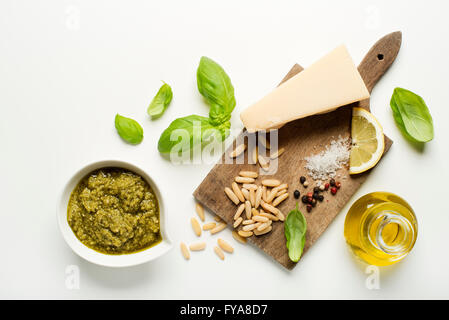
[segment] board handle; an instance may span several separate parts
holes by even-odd
[[[358,68],[359,72],[361,75],[369,92],[371,93],[375,85],[386,72],[395,60],[399,52],[402,41],[402,32],[398,31],[387,35],[382,38],[373,45],[360,64]]]

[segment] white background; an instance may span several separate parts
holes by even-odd
[[[215,298],[288,299],[327,298],[346,299],[449,298],[449,253],[447,244],[449,223],[447,166],[449,130],[448,52],[449,26],[447,1],[397,1],[387,0],[365,1],[137,1],[22,1],[2,0],[0,4],[0,205],[0,298],[146,298]],[[212,251],[216,236],[203,235],[209,246],[205,252],[195,253],[187,263],[180,254],[179,242],[196,240],[188,221],[194,213],[193,191],[214,165],[174,166],[158,154],[157,145],[159,134],[175,118],[191,114],[207,115],[208,109],[197,90],[195,73],[201,55],[209,56],[221,64],[230,76],[235,88],[237,103],[232,119],[232,128],[242,128],[238,113],[273,88],[296,61],[305,67],[339,44],[346,43],[356,63],[381,36],[396,30],[403,31],[403,47],[394,65],[373,91],[371,104],[385,131],[395,142],[390,152],[323,235],[292,272],[286,271],[256,248],[235,243],[228,230],[219,235],[235,244],[235,253],[221,262]],[[55,209],[63,185],[76,170],[90,161],[119,158],[139,164],[152,175],[163,192],[169,214],[169,231],[174,242],[174,249],[159,260],[132,268],[112,269],[96,266],[77,257],[65,243],[57,227]],[[405,260],[393,267],[380,269],[380,290],[369,290],[366,285],[365,265],[358,263],[349,252],[343,237],[344,217],[350,205],[363,194],[379,190],[395,192],[409,201],[416,211],[419,223],[419,235],[415,248]],[[435,139],[423,148],[415,147],[405,140],[395,125],[389,105],[391,94],[396,85],[408,88],[424,97],[432,113],[435,127]],[[142,123],[146,136],[139,146],[126,145],[116,134],[113,121],[117,112]],[[147,106],[161,84],[161,80],[168,82],[174,90],[174,101],[161,119],[151,122],[146,114]],[[66,289],[66,267],[77,264],[80,271],[80,289]]]

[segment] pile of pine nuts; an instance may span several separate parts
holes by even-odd
[[[272,223],[275,221],[284,221],[285,217],[283,213],[276,207],[289,196],[288,191],[288,184],[284,183],[276,179],[263,179],[260,186],[255,184],[258,177],[258,172],[248,171],[241,171],[238,176],[234,178],[231,188],[227,187],[224,190],[229,199],[238,207],[234,217],[234,222],[233,227],[238,230],[237,234],[243,238],[247,238],[253,235],[258,236],[269,233],[272,229]],[[245,213],[244,217],[241,216]]]
[[[191,218],[191,222],[192,228],[196,236],[201,237],[203,231],[210,231],[211,235],[218,233],[226,228],[226,223],[217,216],[213,219],[217,222],[210,222],[204,223],[201,228],[200,222],[194,217]],[[188,246],[183,242],[180,243],[181,252],[183,256],[186,260],[190,260],[190,251],[200,251],[205,250],[206,246],[206,242],[197,242],[193,243]],[[234,249],[230,244],[223,239],[219,238],[217,241],[217,246],[214,247],[214,251],[218,257],[222,260],[226,259],[225,258],[224,252],[233,253]],[[200,203],[196,203],[196,211],[198,216],[202,222],[205,222],[205,218],[204,209]],[[233,238],[242,243],[246,243],[246,239],[239,236],[233,234]]]

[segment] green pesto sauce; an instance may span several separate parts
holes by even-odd
[[[135,173],[125,169],[112,167],[108,167],[93,171],[81,180],[71,194],[68,206],[68,223],[78,239],[86,246],[101,253],[112,254],[128,254],[143,250],[155,245],[161,241],[159,214],[159,208],[156,196],[148,183],[140,176]]]

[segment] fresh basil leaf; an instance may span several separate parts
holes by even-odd
[[[193,149],[197,144],[202,146],[216,140],[220,142],[227,138],[230,132],[230,122],[231,114],[236,104],[234,94],[234,89],[228,76],[220,65],[206,57],[202,57],[197,70],[197,83],[199,92],[201,93],[210,107],[209,118],[193,115],[174,120],[169,126],[161,135],[158,144],[158,149],[160,153],[183,152]]]
[[[132,144],[139,144],[143,139],[143,130],[139,123],[132,119],[124,117],[118,114],[117,114],[115,118],[115,126],[117,131],[121,138],[128,142]]]
[[[291,261],[296,262],[300,260],[302,254],[306,239],[307,222],[303,214],[299,211],[297,203],[296,208],[289,213],[285,221],[284,227],[284,231],[286,239],[286,245],[288,250],[288,254]]]
[[[174,120],[164,132],[162,133],[158,142],[158,150],[162,153],[170,153],[175,146],[177,146],[177,150],[181,151],[191,150],[194,146],[199,144],[203,145],[209,142],[214,138],[220,141],[224,140],[229,133],[230,123],[219,126],[215,126],[211,124],[208,118],[196,115],[192,115]]]
[[[393,116],[400,130],[410,139],[417,142],[426,142],[431,141],[434,137],[434,133],[433,120],[428,108],[423,99],[418,95],[408,90],[401,88],[395,88],[390,103],[391,108],[393,112]]]
[[[164,112],[170,103],[172,99],[173,95],[171,87],[168,84],[164,83],[160,88],[156,95],[151,102],[147,110],[147,112],[151,117],[152,119],[156,119],[160,117]]]
[[[229,121],[232,112],[236,104],[234,93],[234,88],[229,77],[220,65],[211,59],[203,56],[200,61],[197,71],[197,82],[198,90],[208,103],[210,107],[209,117],[213,125],[218,125]]]

